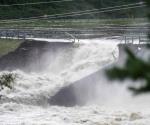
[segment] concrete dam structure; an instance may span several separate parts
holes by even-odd
[[[68,48],[68,49],[72,47],[73,47],[73,43],[69,42],[49,42],[41,41],[29,40],[25,40],[15,51],[8,53],[8,54],[1,57],[0,58],[0,70],[8,70],[10,71],[18,69],[20,70],[27,71],[39,71],[43,69],[45,67],[46,69],[46,65],[44,61],[44,54],[48,53],[49,55],[48,59],[49,57],[50,59],[53,53],[53,57],[55,57],[55,54],[64,50]],[[53,60],[54,59],[50,60],[53,61]]]
[[[24,42],[13,52],[11,52],[4,56],[0,58],[0,70],[7,70],[12,71],[17,69],[20,70],[27,72],[40,72],[46,70],[48,67],[49,63],[53,62],[58,64],[59,66],[60,60],[61,62],[60,66],[61,68],[65,65],[69,68],[65,63],[71,63],[72,54],[75,48],[73,47],[75,47],[74,43],[70,42],[48,42],[40,41],[28,40]],[[103,83],[107,81],[107,80],[104,75],[105,68],[110,68],[113,64],[112,62],[111,64],[106,66],[102,68],[98,68],[96,72],[91,73],[75,81],[70,83],[59,90],[52,96],[49,97],[47,101],[51,105],[67,106],[69,107],[77,105],[83,105],[88,104],[89,100],[93,100],[98,94],[99,96],[99,90],[97,90]],[[118,45],[119,51],[119,56],[117,62],[125,58],[126,55],[124,50],[127,46],[128,47],[135,53],[144,49],[145,49],[145,45],[143,44],[139,45],[129,44],[120,44]],[[56,62],[54,60],[59,56],[61,56],[61,53],[65,54],[67,54],[62,56],[61,61],[60,59]],[[82,69],[81,65],[80,68]],[[97,50],[100,51],[102,50]],[[53,67],[56,68],[58,67]]]
[[[68,86],[63,88],[55,95],[49,100],[50,104],[54,105],[65,106],[69,106],[81,105],[85,105],[91,98],[91,100],[98,95],[97,91],[95,91],[98,86],[100,86],[100,84],[103,84],[104,80],[108,82],[106,78],[105,77],[104,73],[107,67],[108,69],[114,65],[112,64],[89,75],[83,78],[82,79],[75,82]],[[142,51],[146,49],[146,44],[118,44],[119,54],[119,56],[116,62],[114,63],[121,63],[125,61],[127,55],[126,54],[125,50],[126,48],[130,49],[133,53],[137,55],[137,54],[142,53]]]

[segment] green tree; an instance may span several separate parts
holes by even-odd
[[[30,17],[39,16],[62,13],[77,11],[84,10],[88,10],[96,8],[99,9],[112,6],[116,6],[121,5],[135,3],[142,1],[142,0],[101,0],[75,0],[71,2],[52,3],[46,4],[30,5],[22,6],[18,6],[4,7],[0,6],[0,19],[8,19],[21,18]],[[128,10],[117,11],[114,13],[111,12],[103,14],[93,14],[85,15],[74,17],[75,18],[114,18],[118,18],[122,17],[126,18],[130,16],[132,13],[132,17],[142,17],[144,16],[143,11],[144,13],[144,7],[142,10],[136,9],[135,8],[132,12],[126,11]],[[14,4],[23,3],[27,3],[49,1],[55,1],[53,0],[0,0],[0,5],[9,4],[9,5]]]
[[[146,92],[150,92],[150,56],[148,61],[145,61],[138,57],[134,54],[132,52],[129,48],[126,48],[126,52],[128,57],[127,58],[126,62],[123,68],[121,68],[115,67],[106,71],[106,73],[111,80],[115,79],[124,80],[127,78],[130,78],[134,80],[145,80],[145,84],[141,85],[143,86],[138,88],[136,87],[129,87],[129,89],[133,91],[136,94],[144,93]],[[147,5],[148,5],[147,7],[148,17],[150,21],[150,1],[148,0],[146,0]],[[149,48],[149,43],[148,45],[148,50]],[[150,37],[150,34],[149,35]]]
[[[12,89],[13,87],[13,85],[15,81],[16,75],[12,73],[5,73],[1,75],[0,78],[0,91],[1,91],[6,88]],[[1,94],[0,96],[1,98]]]

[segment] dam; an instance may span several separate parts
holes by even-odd
[[[149,10],[150,0],[74,0],[1,0],[0,3],[0,125],[150,125],[150,93],[144,93],[137,95],[132,90],[140,87],[144,90],[150,90],[149,77],[150,79],[150,52],[148,46],[149,40],[146,35],[150,33]],[[113,77],[119,71],[116,67],[120,67],[120,70],[125,72],[118,74],[121,78],[128,75],[133,75],[134,79],[127,78],[122,80],[110,78],[106,72],[113,68],[117,70],[111,73]],[[123,70],[123,65],[128,69]]]
[[[13,52],[11,52],[4,56],[0,58],[0,70],[3,71],[7,70],[9,71],[20,70],[26,72],[44,72],[48,70],[46,69],[50,68],[48,71],[51,71],[55,73],[61,72],[69,66],[69,68],[72,64],[72,60],[74,53],[74,51],[76,51],[81,47],[83,43],[66,42],[55,40],[51,42],[41,41],[41,39],[39,40],[26,40]],[[92,99],[96,97],[97,95],[97,91],[95,92],[96,87],[101,83],[97,82],[98,81],[103,81],[104,75],[103,71],[104,72],[106,68],[111,67],[112,63],[108,61],[109,65],[108,64],[102,68],[99,67],[86,75],[86,74],[82,75],[85,77],[78,77],[81,79],[75,79],[77,80],[70,81],[69,85],[63,87],[54,95],[48,99],[48,103],[52,105],[66,106],[70,107],[77,105],[84,105],[89,102],[89,98]],[[108,51],[110,44],[115,44],[112,46],[116,46],[118,51],[118,57],[116,56],[118,58],[113,58],[114,55],[112,53],[116,52],[116,50],[109,55],[108,58],[110,58],[115,61],[120,63],[125,60],[126,56],[125,49],[127,47],[133,52],[136,54],[140,51],[144,50],[146,48],[146,44],[142,44],[142,43],[134,44],[134,42],[132,38],[132,43],[127,42],[127,41],[120,43],[119,44],[119,40],[115,43],[109,43],[109,39],[107,40],[108,39],[104,40],[107,43],[102,43],[102,45],[104,44],[106,48],[104,48]],[[98,39],[96,43],[90,43],[90,45],[92,44],[101,45],[101,41],[99,40]],[[81,53],[83,57],[86,56],[87,51]],[[103,63],[103,60],[100,59],[100,62]],[[92,46],[89,46],[89,50],[92,47]],[[89,87],[91,84],[92,83],[92,87]],[[82,95],[78,94],[82,92]],[[85,97],[88,95],[88,98]],[[117,41],[117,38],[116,40],[113,41]],[[100,51],[102,50],[97,50]],[[96,57],[99,58],[101,57]],[[137,39],[136,42],[137,43]]]
[[[7,121],[6,119],[10,118],[12,124],[20,124],[20,121],[28,124],[39,123],[45,123],[48,119],[48,124],[56,122],[57,124],[61,123],[68,124],[66,123],[72,124],[76,123],[83,124],[98,124],[93,121],[98,120],[99,123],[108,123],[112,124],[112,122],[116,123],[132,123],[139,124],[150,118],[144,113],[149,106],[149,102],[137,104],[137,102],[142,102],[143,98],[148,100],[149,97],[138,97],[133,99],[130,92],[127,91],[126,87],[121,85],[117,81],[117,84],[112,84],[104,75],[104,70],[114,64],[117,60],[113,57],[112,53],[114,53],[115,57],[119,57],[119,50],[117,46],[121,40],[101,38],[102,39],[80,39],[80,42],[76,44],[71,42],[65,43],[56,41],[54,42],[38,41],[28,40],[22,43],[16,50],[1,57],[0,62],[0,66],[1,74],[6,73],[13,73],[17,75],[14,85],[13,90],[3,90],[3,95],[0,101],[1,109],[0,122],[3,123]],[[142,110],[143,114],[138,113],[140,108]],[[122,119],[120,122],[115,119]],[[144,111],[139,107],[144,107]],[[114,112],[112,112],[114,106],[115,108]],[[84,114],[85,118],[81,118]]]

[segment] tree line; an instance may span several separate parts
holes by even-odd
[[[17,6],[4,7],[0,6],[0,19],[5,19],[20,18],[24,18],[36,16],[39,16],[64,13],[77,11],[95,9],[99,9],[107,7],[121,5],[135,3],[143,1],[141,0],[99,0],[72,0],[74,1],[66,2],[60,2],[44,4],[32,5],[19,6],[15,5]],[[81,15],[83,16],[69,17],[70,18],[102,18],[128,18],[145,17],[145,9],[144,7],[140,9],[133,9],[118,11],[111,13],[113,12],[110,12],[97,14]],[[15,4],[29,3],[36,2],[42,2],[55,1],[53,0],[11,0],[1,0],[0,3],[0,5],[3,5],[10,4],[8,5]]]

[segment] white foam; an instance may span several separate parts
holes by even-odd
[[[18,75],[13,90],[4,90],[2,93],[4,96],[2,101],[0,105],[0,124],[5,125],[22,125],[20,124],[31,125],[35,124],[38,125],[101,125],[146,125],[150,124],[150,111],[149,106],[150,102],[146,101],[149,99],[149,95],[144,95],[139,97],[133,98],[131,97],[130,92],[126,91],[125,87],[117,84],[113,85],[106,85],[107,80],[101,81],[105,83],[98,87],[96,91],[99,90],[99,97],[94,97],[97,98],[94,105],[90,102],[87,106],[81,107],[74,107],[70,108],[54,106],[49,106],[47,102],[48,99],[55,94],[58,90],[64,86],[66,86],[72,82],[84,77],[104,67],[104,66],[114,62],[115,60],[112,55],[112,51],[118,56],[117,43],[115,40],[99,39],[92,39],[90,40],[80,40],[79,45],[73,48],[66,52],[61,52],[60,56],[54,60],[54,64],[50,63],[47,69],[41,73],[25,73],[21,71],[12,71]],[[67,60],[69,57],[70,61],[63,62],[61,58]],[[63,66],[63,68],[59,68],[59,66]]]
[[[41,41],[52,42],[67,42],[68,43],[73,41],[66,39],[56,39],[42,38],[25,38],[28,39],[37,41]]]

